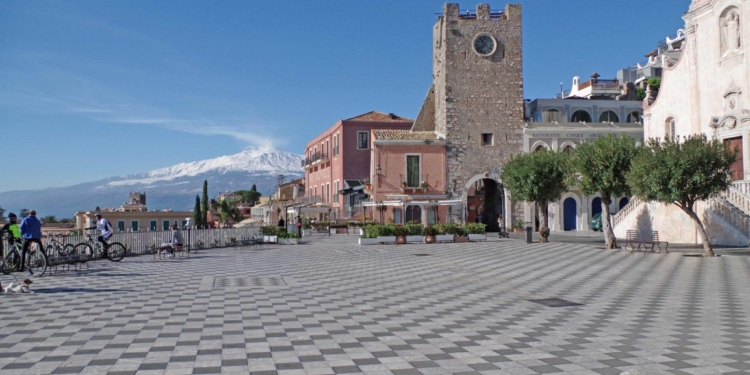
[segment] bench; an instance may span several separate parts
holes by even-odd
[[[262,245],[262,238],[258,238],[252,237],[254,238],[243,240],[241,242],[241,246],[244,247],[257,247]]]
[[[628,246],[630,246],[630,251],[641,251],[641,246],[643,246],[644,253],[650,247],[650,252],[655,252],[654,248],[659,247],[659,254],[662,250],[661,244],[665,245],[664,249],[667,254],[669,242],[659,240],[659,235],[658,231],[651,231],[647,232],[632,230],[628,230],[626,234],[626,239],[624,247],[627,251]],[[637,249],[635,246],[637,244]]]
[[[348,236],[348,225],[346,224],[332,224],[334,225],[329,225],[329,237],[330,235],[330,230],[332,230],[345,229]],[[336,233],[338,233],[337,231]]]

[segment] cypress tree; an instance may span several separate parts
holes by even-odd
[[[194,224],[197,228],[201,228],[203,224],[203,219],[201,213],[201,208],[200,199],[199,195],[196,195],[195,200],[194,212],[193,213]]]
[[[202,225],[207,225],[209,208],[208,188],[208,184],[207,180],[204,180],[203,190],[202,203],[202,208],[201,212],[202,216]]]

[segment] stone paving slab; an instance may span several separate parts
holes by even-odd
[[[0,295],[0,375],[13,374],[401,374],[531,374],[618,375],[626,371],[644,374],[750,374],[750,257],[690,258],[675,254],[649,254],[606,251],[571,243],[529,244],[514,240],[461,244],[357,246],[355,237],[332,236],[297,246],[266,246],[261,250],[239,249],[207,250],[188,258],[156,260],[147,256],[125,259],[122,263],[96,262],[87,270],[34,279],[34,295]],[[557,298],[580,305],[552,308],[535,300]],[[13,279],[0,276],[4,285]]]

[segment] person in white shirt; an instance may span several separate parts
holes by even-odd
[[[106,219],[102,217],[101,213],[96,213],[95,216],[97,221],[95,226],[90,227],[85,229],[96,229],[100,231],[100,235],[97,237],[98,241],[102,243],[103,247],[106,249],[108,245],[107,241],[109,240],[113,233],[113,229],[110,222]]]

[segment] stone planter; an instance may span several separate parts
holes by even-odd
[[[418,236],[414,235],[412,236],[406,236],[406,242],[409,243],[419,243],[424,242],[424,237],[422,236]]]
[[[464,236],[454,236],[454,242],[460,243],[469,242],[469,238]]]
[[[351,235],[363,235],[364,233],[362,229],[363,228],[355,227],[349,227],[348,230],[348,234]]]
[[[359,245],[376,245],[380,242],[378,242],[378,238],[361,238],[360,236],[359,241]]]
[[[279,239],[279,244],[282,245],[297,245],[299,239],[295,238],[285,238],[283,239]]]
[[[377,240],[378,240],[379,243],[396,243],[396,236],[378,236]]]
[[[434,236],[425,236],[424,238],[424,242],[428,244],[432,244],[435,243],[436,240]]]
[[[278,236],[263,236],[263,243],[278,243]]]
[[[486,234],[468,234],[468,237],[469,241],[476,242],[483,242],[487,240]]]
[[[396,244],[406,244],[406,236],[397,236],[396,239]]]
[[[302,231],[302,235],[305,236],[311,236],[311,229],[303,229]]]
[[[438,242],[454,242],[454,236],[452,235],[436,235],[435,237],[435,241]]]

